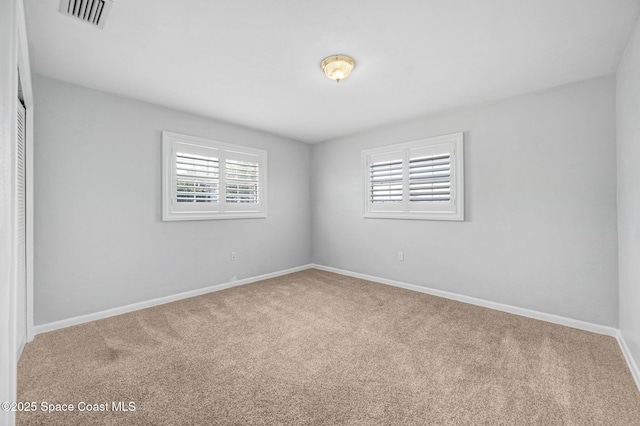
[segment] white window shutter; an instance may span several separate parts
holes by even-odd
[[[227,159],[225,165],[226,187],[226,203],[240,203],[244,204],[251,203],[256,204],[259,200],[259,163],[248,161],[242,161],[231,159]]]
[[[409,161],[409,201],[414,202],[450,201],[451,197],[451,153],[447,153],[411,158]]]
[[[396,160],[382,161],[369,164],[369,178],[370,202],[375,203],[402,202],[403,198],[402,189],[403,191],[403,162],[401,158]]]
[[[374,218],[418,219],[439,220],[464,220],[464,183],[462,147],[463,133],[457,133],[437,137],[429,138],[363,151],[364,197],[364,216]]]
[[[267,217],[267,151],[169,132],[163,132],[163,221],[186,220],[253,218]]]
[[[211,203],[218,202],[219,196],[219,160],[215,157],[210,157],[184,152],[177,151],[176,156],[176,202],[202,202]]]

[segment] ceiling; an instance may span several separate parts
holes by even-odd
[[[115,0],[103,31],[59,13],[59,0],[25,0],[31,64],[34,72],[89,87],[254,128],[310,143],[331,139],[384,125],[613,73],[640,12],[640,0],[278,0]],[[325,77],[319,65],[324,57],[340,53],[354,56],[357,65],[349,78],[339,84]]]

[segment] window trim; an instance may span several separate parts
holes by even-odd
[[[463,132],[439,136],[427,138],[365,150],[362,151],[363,205],[363,218],[371,218],[464,221],[464,173]],[[427,208],[428,204],[409,200],[409,162],[411,150],[422,149],[431,149],[435,147],[443,147],[442,152],[451,152],[451,198],[450,205],[440,202],[431,209]],[[381,157],[394,152],[402,157],[403,165],[403,200],[395,204],[381,204],[379,208],[374,208],[374,204],[370,202],[370,166],[372,162],[371,158],[376,156]]]
[[[162,131],[162,221],[169,221],[228,219],[259,218],[267,218],[268,197],[267,188],[267,151],[213,140],[166,131]],[[176,177],[174,164],[175,158],[174,149],[177,144],[188,145],[218,151],[219,169],[220,176],[219,183],[219,199],[212,208],[206,209],[204,203],[193,210],[173,208],[175,202],[175,181]],[[232,158],[237,155],[243,157],[249,156],[255,157],[259,165],[258,176],[258,203],[247,203],[247,206],[257,207],[238,210],[238,206],[226,205],[226,195],[224,173],[224,163],[226,159]]]

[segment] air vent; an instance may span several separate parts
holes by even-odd
[[[62,14],[80,19],[82,21],[102,29],[104,27],[106,19],[111,8],[112,4],[112,0],[61,0],[59,10]]]

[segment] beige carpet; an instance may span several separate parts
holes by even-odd
[[[26,347],[19,363],[19,400],[37,402],[38,412],[17,414],[18,425],[278,425],[418,425],[433,424],[640,425],[640,395],[614,338],[573,329],[379,284],[316,270],[309,270],[40,335]],[[75,412],[42,413],[42,401],[52,404],[74,403]],[[77,411],[80,403],[108,405],[109,411],[97,412]],[[135,411],[114,412],[112,402],[135,403]]]

